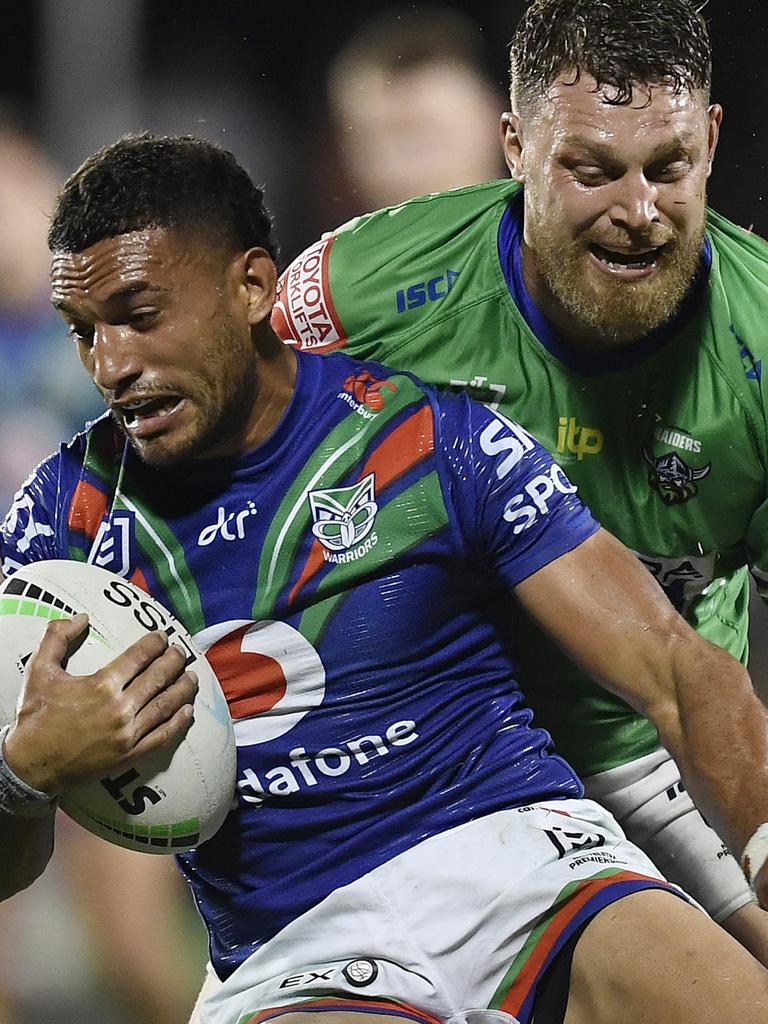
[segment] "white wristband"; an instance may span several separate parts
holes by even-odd
[[[754,881],[768,858],[768,823],[760,824],[745,846],[741,858],[741,866],[753,892],[755,891]]]

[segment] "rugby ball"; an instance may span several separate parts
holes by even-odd
[[[149,753],[103,779],[73,787],[61,793],[60,807],[85,829],[121,847],[152,853],[181,853],[213,837],[232,806],[236,775],[236,745],[227,703],[214,672],[182,624],[156,600],[124,578],[96,566],[69,560],[45,560],[23,567],[0,584],[0,726],[12,722],[22,687],[26,662],[37,647],[50,620],[87,612],[90,625],[85,641],[66,663],[67,672],[80,677],[97,671],[144,634],[160,628],[188,652],[187,667],[197,672],[200,687],[194,703],[194,722],[178,745]]]

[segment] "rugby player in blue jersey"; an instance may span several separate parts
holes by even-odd
[[[516,665],[496,621],[508,591],[592,675],[653,719],[695,797],[742,862],[761,903],[768,904],[768,729],[744,667],[689,628],[637,560],[597,524],[543,448],[513,422],[458,396],[440,396],[408,375],[336,354],[322,359],[283,347],[268,325],[276,287],[275,251],[261,193],[229,154],[198,139],[126,137],[94,155],[69,179],[58,200],[51,226],[53,300],[110,412],[43,463],[19,492],[2,532],[3,570],[50,557],[96,557],[145,586],[179,615],[209,655],[230,702],[238,745],[237,801],[218,836],[179,860],[210,933],[211,971],[196,1017],[205,1024],[403,1021],[463,1023],[469,1012],[492,1008],[540,1024],[763,1022],[768,1004],[768,974],[748,953],[667,882],[598,805],[582,799],[582,785],[533,721],[515,680]],[[78,619],[52,623],[30,664],[16,719],[2,737],[0,765],[0,877],[6,898],[31,883],[50,857],[55,796],[75,780],[100,777],[184,733],[194,682],[183,673],[182,655],[153,633],[79,685],[61,664],[85,624]]]

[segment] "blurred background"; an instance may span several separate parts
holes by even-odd
[[[154,0],[3,0],[0,45],[0,426],[5,440],[0,452],[0,504],[4,508],[33,466],[100,407],[48,302],[47,214],[58,185],[91,151],[132,129],[197,134],[229,147],[264,187],[277,222],[283,266],[321,233],[359,213],[415,195],[504,176],[497,140],[498,115],[506,106],[506,48],[524,2],[370,4],[295,0],[288,9],[247,0]],[[52,868],[31,890],[0,906],[0,1024],[184,1024],[203,973],[205,947],[197,917],[168,860],[117,851],[62,819]],[[716,53],[713,97],[725,106],[726,116],[710,192],[712,206],[742,225],[768,237],[768,131],[764,124],[768,87],[763,71],[768,44],[768,9],[761,4],[711,1],[706,7]],[[758,608],[753,631],[753,668],[764,694],[768,692],[764,610]]]

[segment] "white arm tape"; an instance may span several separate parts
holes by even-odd
[[[742,854],[741,861],[742,868],[751,888],[755,891],[754,882],[762,868],[768,858],[768,822],[759,825],[747,843]]]

